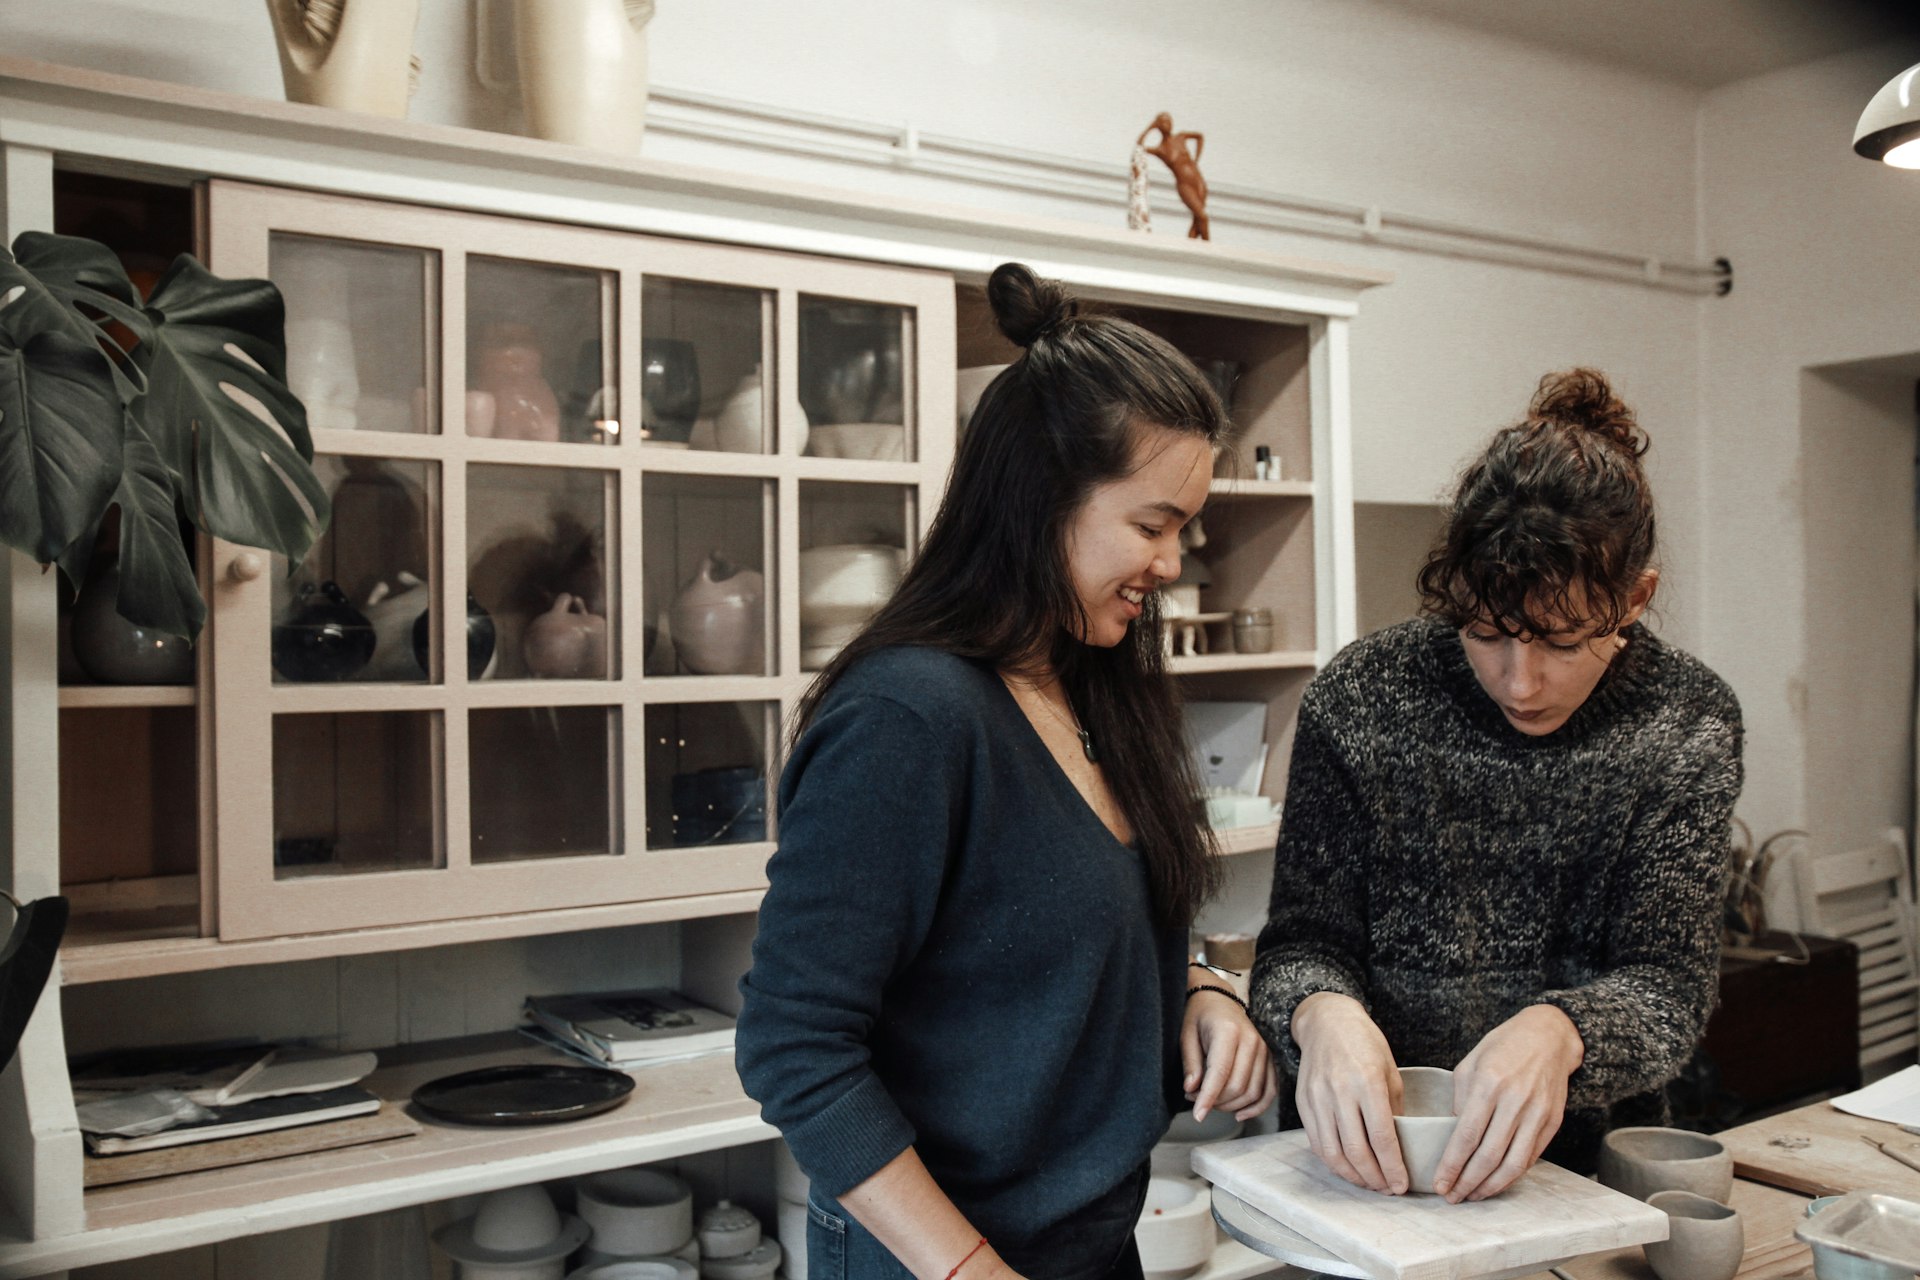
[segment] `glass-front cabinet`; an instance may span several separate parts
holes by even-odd
[[[333,524],[299,564],[218,542],[212,547],[214,923],[225,941],[759,889],[777,828],[772,794],[787,718],[810,679],[895,587],[935,505],[953,449],[953,285],[938,274],[214,182],[206,202],[212,267],[223,276],[269,275],[287,301],[288,381],[306,406]]]

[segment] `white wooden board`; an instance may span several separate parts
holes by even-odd
[[[1499,1197],[1454,1206],[1434,1195],[1385,1196],[1348,1183],[1331,1173],[1309,1149],[1304,1132],[1297,1130],[1198,1147],[1192,1155],[1196,1173],[1379,1280],[1464,1280],[1667,1238],[1666,1214],[1551,1164],[1540,1163]]]

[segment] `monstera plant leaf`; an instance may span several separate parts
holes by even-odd
[[[108,360],[98,347],[61,330],[41,331],[16,344],[6,321],[14,306],[0,306],[0,541],[27,552],[46,565],[96,525],[118,483],[121,467],[121,422],[124,410],[108,372]]]
[[[94,240],[29,231],[16,238],[12,256],[0,250],[0,298],[19,286],[23,292],[0,318],[0,327],[11,331],[22,343],[31,333],[57,331],[90,345],[120,349],[106,324],[118,320],[143,345],[151,336],[151,323],[141,309],[138,294],[114,253]],[[123,360],[111,362],[114,381],[123,399],[129,400],[144,387],[140,373]]]
[[[139,422],[130,420],[126,425],[121,480],[112,500],[120,509],[118,613],[132,622],[191,639],[197,637],[208,611],[199,591],[187,543],[181,536],[175,479]]]
[[[284,307],[276,288],[264,280],[221,281],[188,255],[181,255],[157,284],[147,304],[152,334],[135,352],[147,376],[147,392],[137,405],[147,437],[179,483],[187,514],[202,528],[220,538],[277,552],[297,563],[327,523],[330,500],[311,470],[312,446],[304,407],[285,385]]]

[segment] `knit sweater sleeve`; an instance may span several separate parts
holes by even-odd
[[[1280,835],[1276,848],[1268,922],[1258,940],[1250,1002],[1254,1020],[1290,1075],[1299,1073],[1300,1051],[1290,1032],[1294,1010],[1307,996],[1323,991],[1339,992],[1367,1004],[1368,919],[1364,877],[1369,826],[1352,779],[1327,730],[1323,708],[1310,687],[1299,714]]]
[[[1583,985],[1543,993],[1542,1002],[1561,1008],[1574,1023],[1585,1045],[1584,1062],[1569,1080],[1568,1108],[1598,1107],[1658,1089],[1685,1067],[1716,999],[1719,943],[1732,810],[1742,784],[1741,737],[1737,707],[1727,717],[1710,717],[1697,741],[1706,760],[1697,770],[1683,771],[1645,807],[1630,842],[1628,863],[1614,871],[1606,972]]]
[[[915,711],[883,697],[859,695],[830,704],[799,739],[782,780],[779,846],[768,867],[769,887],[761,908],[736,1034],[736,1064],[747,1093],[762,1104],[763,1117],[782,1131],[796,1159],[825,1194],[837,1196],[862,1182],[914,1142],[915,1131],[872,1067],[869,1041],[888,981],[914,955],[931,925],[945,869],[958,787],[939,739]]]

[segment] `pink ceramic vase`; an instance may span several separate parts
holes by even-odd
[[[760,672],[763,668],[763,616],[764,578],[759,572],[736,567],[717,551],[711,553],[674,602],[670,616],[670,629],[681,663],[690,671],[701,674],[730,674]]]
[[[502,324],[488,329],[479,354],[473,389],[491,394],[494,404],[491,434],[496,437],[551,442],[559,440],[560,415],[556,395],[542,374],[543,357],[534,331],[530,326]]]
[[[531,675],[552,678],[602,678],[606,677],[607,639],[605,619],[588,611],[583,598],[565,593],[557,596],[552,607],[529,622],[522,640],[522,656]]]

